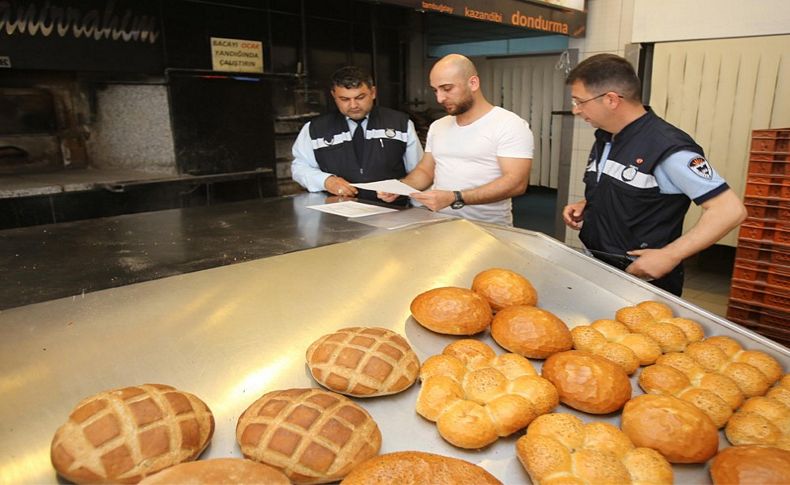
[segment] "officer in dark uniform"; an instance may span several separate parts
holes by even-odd
[[[339,112],[331,113],[317,117],[303,127],[292,149],[294,159],[291,166],[293,179],[309,191],[316,192],[324,190],[336,195],[358,197],[377,201],[375,192],[358,189],[350,184],[402,178],[416,166],[422,156],[422,149],[413,124],[405,113],[375,105],[376,89],[371,75],[357,67],[349,66],[340,69],[333,74],[331,80],[331,93]]]
[[[637,276],[679,296],[683,286],[683,260],[712,245],[746,218],[746,209],[739,198],[708,162],[701,147],[686,133],[663,120],[642,104],[640,82],[632,67],[624,58],[611,54],[600,54],[588,58],[571,71],[566,82],[571,88],[573,112],[597,128],[584,177],[585,199],[564,207],[563,216],[566,226],[581,231],[579,237],[593,256]],[[682,233],[684,218],[692,200],[703,208],[703,213],[696,225],[686,233]]]

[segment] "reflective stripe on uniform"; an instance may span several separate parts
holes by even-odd
[[[336,134],[331,140],[330,139],[331,143],[327,143],[326,138],[311,139],[311,145],[314,150],[331,146],[337,145],[341,143],[347,142],[351,142],[353,135],[348,131]]]
[[[628,168],[624,165],[611,159],[607,159],[601,172],[609,176],[636,188],[645,189],[658,187],[658,183],[653,175],[643,173],[637,171],[634,178],[631,180],[625,180],[622,176],[623,172]]]

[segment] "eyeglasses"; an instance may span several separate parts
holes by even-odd
[[[571,103],[572,107],[577,108],[581,106],[583,104],[588,102],[602,97],[607,95],[608,94],[612,92],[610,91],[609,91],[587,99],[585,100],[577,100],[573,98],[571,99]],[[616,93],[612,93],[621,98],[624,96]]]

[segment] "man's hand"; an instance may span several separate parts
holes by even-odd
[[[639,257],[624,270],[642,279],[649,280],[658,279],[666,275],[682,262],[682,259],[677,257],[669,249],[664,248],[660,249],[644,249],[628,251],[626,254]]]
[[[377,192],[377,197],[381,200],[385,202],[390,203],[396,200],[399,196],[398,194],[389,193],[385,192]]]
[[[438,190],[429,190],[421,192],[417,192],[410,194],[410,197],[419,202],[434,212],[438,211],[451,205],[455,200],[455,196],[452,191]]]
[[[357,195],[358,190],[347,181],[341,177],[334,175],[332,175],[325,180],[324,184],[327,191],[334,195],[349,197],[353,197]]]
[[[570,228],[578,231],[581,227],[583,219],[583,214],[586,204],[586,200],[582,200],[575,203],[566,205],[563,210],[562,214],[564,223]]]

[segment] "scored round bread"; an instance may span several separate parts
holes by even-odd
[[[551,355],[544,363],[542,369],[542,376],[548,380],[556,387],[561,402],[575,409],[593,414],[604,414],[613,412],[619,409],[630,399],[632,390],[630,380],[622,367],[607,359],[582,351],[572,350]]]
[[[491,325],[491,333],[494,340],[501,346],[507,350],[529,358],[544,359],[554,353],[572,349],[573,343],[571,333],[565,323],[549,311],[531,306],[517,305],[505,308],[499,311],[494,318]]]
[[[378,485],[382,484],[415,485],[427,484],[438,485],[473,484],[477,485],[496,484],[502,483],[483,468],[460,459],[430,453],[415,451],[402,451],[382,455],[371,458],[354,468],[341,483],[341,485]]]
[[[711,463],[710,472],[714,485],[780,484],[790,482],[790,451],[773,447],[754,445],[728,447],[715,456]]]
[[[499,268],[492,268],[479,273],[474,277],[471,289],[484,297],[495,312],[512,305],[528,305],[533,306],[537,304],[538,297],[537,292],[530,282],[522,276],[510,270]]]
[[[213,434],[214,420],[212,413],[203,401],[193,395],[163,384],[146,384],[137,386],[114,389],[101,392],[78,403],[66,422],[56,432],[51,444],[51,461],[58,473],[74,483],[137,483],[143,478],[167,467],[196,458],[207,446]]]
[[[290,389],[269,392],[250,405],[239,418],[236,430],[236,438],[245,457],[273,466],[283,471],[291,481],[300,484],[327,483],[341,479],[355,466],[378,453],[381,445],[381,433],[373,418],[361,407],[349,399],[339,394],[319,389]]]
[[[659,452],[671,463],[703,463],[715,455],[718,449],[718,430],[707,415],[692,404],[673,396],[647,394],[638,396],[626,403],[622,413],[621,428],[636,446],[652,448]]]
[[[333,391],[357,397],[372,397],[398,393],[408,388],[416,381],[420,365],[419,359],[406,340],[395,332],[382,328],[350,327],[323,336],[311,344],[306,353],[307,364],[313,377],[322,385]]]
[[[170,467],[146,478],[139,485],[289,485],[290,481],[286,475],[276,468],[260,463],[249,460],[236,458],[218,458],[184,463]]]
[[[487,300],[477,293],[466,288],[450,287],[442,287],[433,289],[420,294],[412,301],[410,308],[412,315],[419,324],[437,333],[453,335],[472,335],[480,332],[488,328],[493,317],[491,308]]]

